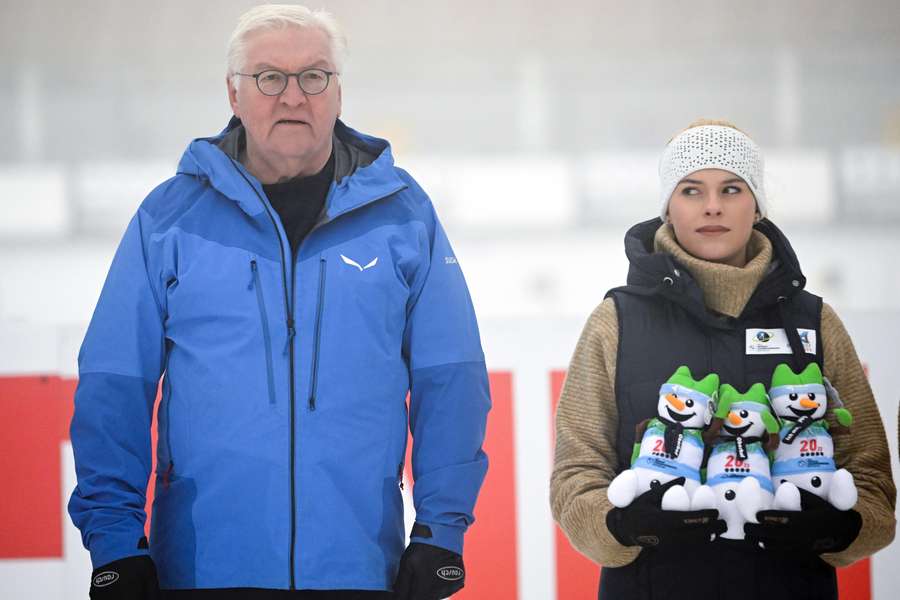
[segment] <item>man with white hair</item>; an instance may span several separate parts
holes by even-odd
[[[205,598],[386,598],[427,600],[447,597],[464,586],[463,540],[488,463],[482,445],[490,402],[487,376],[473,308],[459,265],[427,195],[407,173],[394,166],[388,142],[353,131],[340,121],[344,38],[330,14],[293,5],[263,5],[244,13],[230,41],[226,84],[234,118],[219,136],[194,140],[183,155],[176,175],[152,191],[133,217],[118,248],[79,355],[80,377],[71,429],[78,481],[68,507],[94,565],[90,593],[93,599]],[[151,462],[150,424],[160,377],[156,482],[150,538],[144,537],[145,497]],[[411,431],[416,520],[407,543],[401,493],[408,435]]]

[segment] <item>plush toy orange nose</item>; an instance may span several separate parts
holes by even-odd
[[[800,405],[805,408],[818,408],[819,404],[806,398],[801,398],[800,401]]]
[[[733,412],[729,412],[728,417],[728,419],[731,424],[736,426],[741,424],[742,420],[741,419],[737,414]]]
[[[683,411],[685,407],[684,402],[672,394],[667,394],[665,397],[668,403],[670,404],[679,411]]]

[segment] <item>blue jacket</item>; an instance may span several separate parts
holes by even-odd
[[[460,267],[427,195],[407,173],[394,166],[388,142],[358,133],[338,122],[335,129],[336,174],[321,218],[292,259],[288,238],[258,181],[222,148],[239,123],[235,119],[219,137],[194,140],[183,154],[176,176],[152,191],[131,220],[114,258],[79,355],[79,380],[71,429],[78,481],[68,508],[96,567],[124,557],[150,552],[163,588],[251,587],[285,589],[390,589],[405,541],[401,482],[408,430],[413,433],[412,465],[417,522],[430,527],[431,538],[412,538],[459,553],[487,467],[482,445],[490,402],[487,377],[474,311]],[[151,468],[150,419],[161,375],[156,483],[149,551],[138,547],[145,523],[145,492]]]

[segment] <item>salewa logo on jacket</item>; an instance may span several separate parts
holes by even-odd
[[[360,272],[375,266],[378,260],[378,257],[376,257],[363,267],[358,263],[342,254],[340,256],[344,263],[351,266],[358,268]]]

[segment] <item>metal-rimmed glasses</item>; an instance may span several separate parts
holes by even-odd
[[[306,95],[316,95],[325,91],[329,84],[331,77],[339,73],[317,68],[309,68],[296,73],[288,73],[275,69],[269,69],[253,74],[249,74],[236,72],[235,75],[254,78],[259,91],[263,94],[269,96],[278,96],[285,91],[291,77],[296,77],[300,88]]]

